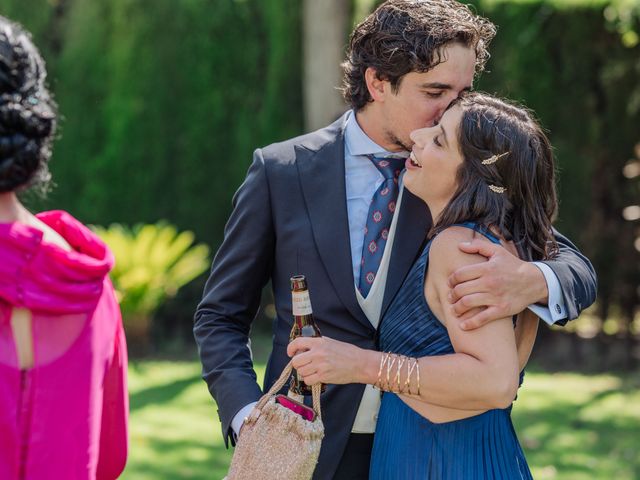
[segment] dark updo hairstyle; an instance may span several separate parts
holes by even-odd
[[[451,225],[466,221],[473,221],[496,230],[508,241],[513,241],[521,258],[528,260],[538,260],[552,258],[558,250],[551,227],[557,211],[554,158],[551,145],[542,128],[527,109],[485,94],[469,93],[454,103],[462,108],[462,118],[458,133],[460,150],[464,160],[457,173],[457,190],[435,225],[431,235]]]
[[[394,92],[398,91],[403,77],[410,72],[427,72],[446,60],[443,56],[444,47],[457,43],[474,50],[476,55],[476,73],[480,73],[489,57],[488,47],[496,32],[495,26],[488,20],[473,13],[469,7],[456,0],[387,0],[354,29],[342,67],[344,72],[342,92],[345,100],[353,109],[360,110],[372,101],[365,80],[365,73],[368,67],[375,68],[378,79],[389,81]]]
[[[19,191],[37,183],[44,186],[48,183],[50,176],[47,165],[51,154],[51,147],[56,127],[57,107],[45,85],[46,73],[45,64],[39,52],[32,42],[30,34],[17,24],[0,15],[0,193]]]

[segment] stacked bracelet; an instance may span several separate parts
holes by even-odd
[[[381,357],[377,380],[374,386],[380,390],[403,394],[420,395],[420,383],[419,362],[417,358],[409,357],[401,355],[383,352]],[[406,375],[403,375],[403,368],[406,364]],[[395,364],[395,375],[391,375]],[[412,381],[415,373],[415,381]]]

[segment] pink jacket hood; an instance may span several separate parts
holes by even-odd
[[[113,267],[114,261],[113,255],[99,237],[69,214],[62,211],[51,211],[38,214],[37,218],[53,229],[69,243],[74,251],[66,251],[58,246],[43,241],[43,232],[35,228],[19,223],[10,223],[0,224],[0,298],[16,307],[24,307],[38,312],[61,314],[87,312],[95,307],[102,293],[105,277]]]

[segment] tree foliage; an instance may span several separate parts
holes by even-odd
[[[300,15],[298,0],[61,0],[0,0],[0,11],[31,29],[47,60],[52,84],[64,119],[51,164],[56,186],[46,203],[37,206],[67,208],[84,221],[97,224],[153,222],[165,218],[178,226],[194,230],[199,238],[215,246],[221,238],[222,228],[230,210],[230,199],[249,166],[253,148],[301,133]]]
[[[230,198],[245,174],[253,148],[302,133],[300,0],[4,0],[0,0],[0,12],[20,21],[32,31],[48,62],[52,85],[65,118],[51,165],[57,187],[44,205],[68,209],[85,221],[96,224],[154,222],[162,218],[193,232],[215,249],[230,209]],[[599,309],[603,318],[615,307],[629,322],[638,308],[639,282],[638,221],[624,209],[638,204],[640,176],[632,174],[640,135],[640,8],[637,0],[473,0],[476,10],[500,26],[488,67],[477,88],[518,100],[535,110],[548,130],[556,150],[560,174],[561,206],[559,228],[577,243],[594,262],[599,275]],[[357,0],[357,6],[370,5],[374,0]]]

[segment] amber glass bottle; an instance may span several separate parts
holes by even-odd
[[[290,336],[290,341],[300,336],[307,337],[320,337],[321,333],[314,321],[307,283],[304,275],[299,275],[291,277],[292,309],[294,320]],[[300,395],[312,395],[311,387],[298,377],[297,371],[294,369],[290,387],[293,393]],[[323,383],[321,392],[325,391],[326,386]]]

